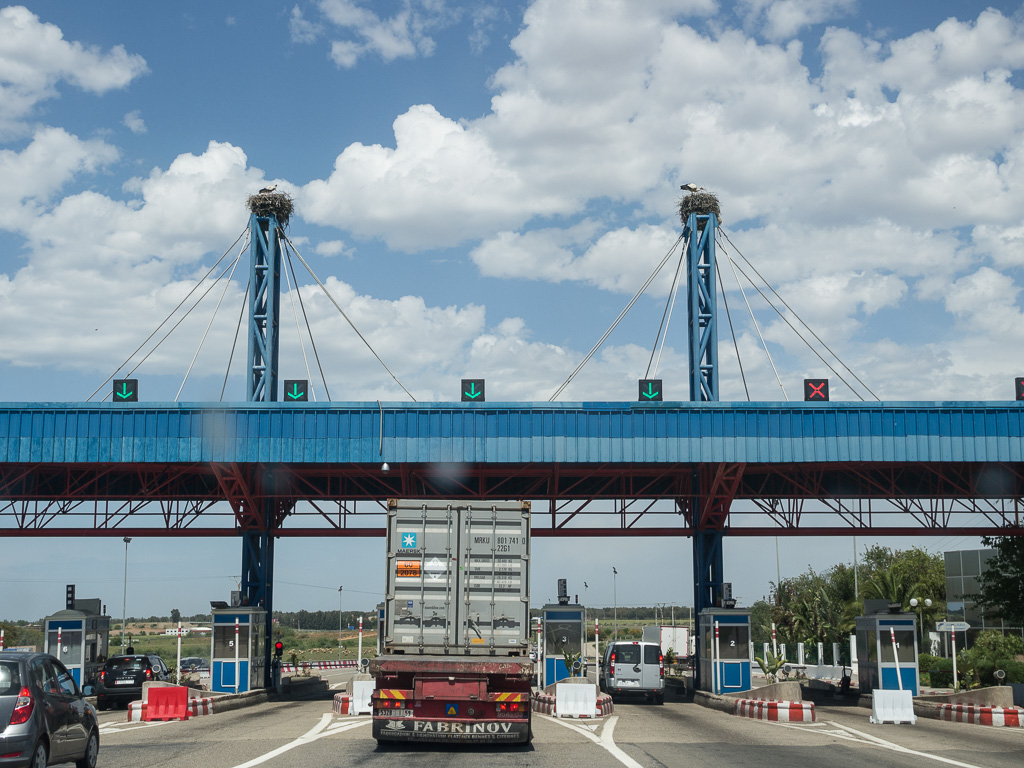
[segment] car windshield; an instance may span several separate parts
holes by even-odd
[[[147,668],[147,660],[141,657],[121,657],[112,659],[107,662],[107,669],[112,671],[127,670],[141,670]]]
[[[18,695],[21,689],[21,684],[19,670],[19,665],[17,661],[0,661],[0,696],[13,695]]]

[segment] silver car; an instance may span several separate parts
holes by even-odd
[[[99,727],[95,708],[87,702],[71,674],[60,661],[48,654],[16,651],[0,651],[0,768],[40,768],[61,763],[75,762],[78,768],[96,768],[99,748]]]
[[[642,696],[658,704],[663,704],[665,687],[664,674],[664,660],[659,644],[650,642],[628,641],[616,641],[607,646],[601,663],[600,688],[614,698],[626,696]]]

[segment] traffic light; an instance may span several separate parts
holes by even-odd
[[[804,401],[829,401],[829,392],[828,379],[804,379]]]
[[[275,644],[274,650],[274,654],[276,658],[280,659],[283,654],[284,646],[282,641],[278,640]]]

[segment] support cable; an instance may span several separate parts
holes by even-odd
[[[746,396],[747,401],[750,402],[750,395],[742,363],[742,361],[727,299],[727,293],[723,286],[722,297],[728,324],[736,355],[740,373]],[[719,284],[724,286],[718,261],[716,259],[715,266]]]
[[[87,398],[86,402],[90,401],[102,388],[114,378],[121,369],[128,365],[130,361],[159,331],[173,316],[214,270],[242,238],[248,234],[248,227],[246,227],[203,277],[196,284],[174,309],[122,364],[120,364],[110,376],[102,382],[100,386]]]
[[[765,301],[794,332],[797,336],[828,369],[841,381],[863,402],[865,398],[821,355],[799,331],[785,315],[778,309],[744,271],[737,265],[736,267],[743,276]]]
[[[384,362],[334,298],[324,285],[287,236],[281,235],[324,293],[377,360],[412,400],[416,403],[416,399]]]
[[[328,401],[332,400],[329,390],[329,386],[326,379],[312,332],[312,327],[309,321],[302,296],[301,291],[298,287],[298,282],[295,274],[293,261],[291,260],[290,251],[286,249],[285,252],[288,265],[292,272],[292,281],[296,288],[300,307],[310,340],[315,360],[316,360]]]
[[[738,275],[734,264],[727,249],[719,241],[719,245],[730,266],[735,280],[743,298],[751,319],[776,378],[784,397],[787,402],[789,398],[764,339]]]
[[[732,242],[727,233],[720,229],[723,236],[743,260],[768,288],[793,315],[838,362],[844,368],[851,374],[853,378],[865,388],[877,401],[881,400],[864,381],[860,379],[854,371],[841,360],[838,356],[788,304],[783,298],[759,272],[756,268]]]
[[[233,358],[240,332],[242,322],[248,302],[248,296],[251,282],[251,278],[247,283],[243,298],[242,304],[231,350],[220,395],[220,401],[223,402],[224,396]]]
[[[644,378],[650,378],[656,376],[665,342],[667,339],[670,322],[685,262],[686,248],[680,251],[680,257],[667,300],[666,305],[658,331]],[[657,361],[653,360],[657,350]],[[659,348],[659,339],[661,343]]]
[[[567,379],[549,398],[549,402],[554,400],[571,382],[614,330],[633,305],[645,291],[670,258],[675,249],[684,238],[681,233],[675,242],[651,274],[608,329]]]
[[[315,390],[310,372],[304,343],[296,309],[295,304],[294,292],[292,290],[292,281],[289,275],[288,264],[286,264],[284,269],[288,293],[295,323],[298,340],[304,363],[305,369],[309,383],[310,393],[314,402],[316,402]],[[286,249],[281,249],[285,251],[285,255],[286,261],[291,262]]]
[[[226,294],[231,285],[231,281],[235,270],[240,260],[243,251],[239,251],[231,267],[231,271],[228,275],[225,284],[224,289],[213,311],[212,315],[195,353],[185,374],[182,382],[174,398],[176,403],[194,366],[196,360],[205,342]]]

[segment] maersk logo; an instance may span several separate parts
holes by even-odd
[[[417,548],[417,534],[413,532],[411,533],[403,533],[401,547],[403,549],[413,549]]]

